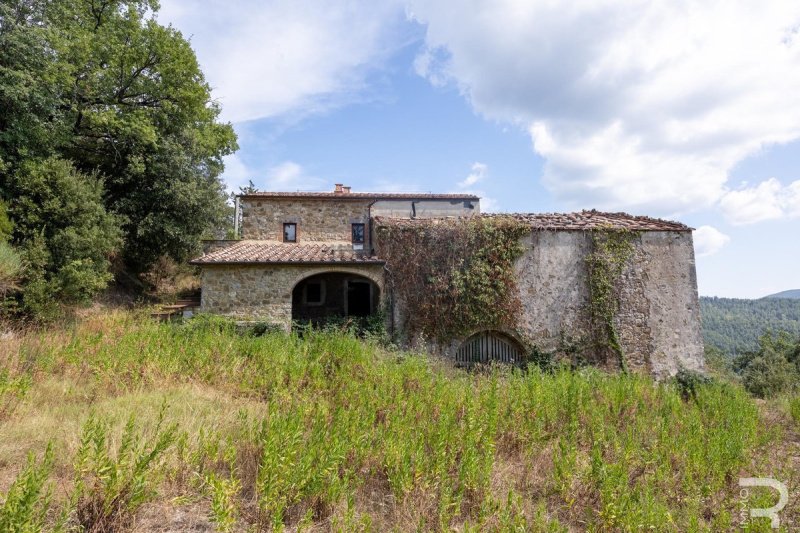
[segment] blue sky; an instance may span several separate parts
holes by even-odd
[[[250,180],[264,190],[329,190],[338,182],[357,190],[468,191],[483,196],[483,210],[529,212],[567,211],[594,208],[678,219],[695,227],[699,290],[702,295],[757,297],[800,285],[800,4],[776,1],[765,7],[752,2],[598,1],[555,4],[538,0],[452,1],[233,1],[165,0],[159,18],[189,36],[217,99],[239,135],[240,150],[226,161],[226,181],[233,190]]]

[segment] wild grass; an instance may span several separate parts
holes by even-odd
[[[754,450],[769,444],[757,407],[740,387],[721,383],[699,384],[688,399],[674,383],[657,384],[650,377],[562,370],[551,373],[494,368],[471,374],[421,355],[385,350],[376,344],[337,332],[306,332],[303,337],[270,332],[260,337],[242,335],[228,322],[204,318],[181,325],[157,324],[129,312],[90,317],[70,329],[29,333],[10,343],[0,359],[8,383],[25,383],[24,392],[0,395],[0,489],[1,512],[56,526],[62,516],[66,527],[127,529],[146,520],[146,510],[156,502],[196,509],[219,531],[300,529],[363,530],[567,531],[694,530],[720,531],[735,527],[739,518],[737,477],[752,465]],[[46,455],[41,467],[31,459],[20,472],[26,454]],[[37,502],[26,507],[12,502],[21,500]],[[58,487],[47,502],[48,486]]]
[[[797,396],[789,400],[789,411],[791,416],[797,425],[800,426],[800,396]]]

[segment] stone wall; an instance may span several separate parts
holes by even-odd
[[[688,232],[648,232],[641,235],[642,258],[637,264],[646,302],[647,330],[651,340],[650,369],[654,375],[661,377],[674,374],[680,367],[698,371],[704,368],[704,353],[692,234]]]
[[[242,238],[278,241],[283,241],[283,223],[297,223],[297,242],[323,242],[331,244],[349,244],[352,240],[351,227],[352,223],[368,223],[370,199],[348,199],[290,198],[241,198],[242,218]]]
[[[651,373],[659,378],[672,375],[681,367],[693,370],[702,370],[704,362],[692,238],[690,232],[642,232],[634,239],[635,253],[622,277],[620,307],[615,323],[628,367],[631,371]],[[529,348],[534,346],[544,351],[558,351],[567,343],[585,351],[591,349],[588,276],[586,258],[592,248],[592,233],[578,231],[535,231],[523,240],[525,252],[515,265],[518,287],[522,306],[516,331],[503,331],[519,340]],[[455,339],[449,345],[428,347],[432,352],[451,357],[465,339]],[[397,323],[408,310],[400,308],[394,312]],[[618,361],[608,361],[607,368],[618,369]]]
[[[243,320],[256,320],[278,325],[287,331],[291,328],[292,305],[292,292],[297,283],[310,276],[327,272],[341,272],[366,277],[377,285],[381,302],[384,294],[383,266],[379,264],[336,266],[331,267],[308,265],[205,265],[202,271],[201,311],[228,316]]]
[[[681,367],[700,371],[703,366],[703,344],[701,331],[692,237],[690,232],[642,232],[635,240],[636,251],[622,278],[620,308],[615,325],[630,370],[650,372],[659,377],[672,375]],[[519,332],[528,342],[546,350],[555,350],[564,341],[587,344],[590,328],[587,307],[589,300],[588,277],[585,259],[591,250],[591,233],[576,231],[537,231],[525,240],[526,252],[517,262],[518,284],[523,307],[519,323]]]
[[[334,244],[351,244],[351,224],[356,223],[365,223],[367,240],[369,240],[369,216],[381,216],[392,218],[430,218],[455,216],[462,217],[474,216],[480,213],[480,200],[429,199],[415,200],[381,200],[350,198],[304,198],[300,197],[270,198],[245,198],[241,198],[242,221],[242,238],[282,241],[283,223],[297,223],[297,242],[324,242]]]

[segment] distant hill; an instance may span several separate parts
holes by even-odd
[[[766,296],[763,298],[768,299],[777,299],[781,298],[788,299],[800,299],[800,289],[795,289],[791,290],[788,290]]]
[[[757,340],[766,330],[785,331],[800,337],[800,299],[769,297],[755,300],[709,297],[700,297],[703,334],[705,342],[716,347],[729,354],[757,349]]]

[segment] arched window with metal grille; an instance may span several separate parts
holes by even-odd
[[[510,364],[522,364],[524,357],[524,350],[520,344],[509,336],[497,331],[485,330],[474,334],[464,341],[456,353],[456,363],[460,366],[472,366],[476,364],[485,364],[495,361]]]

